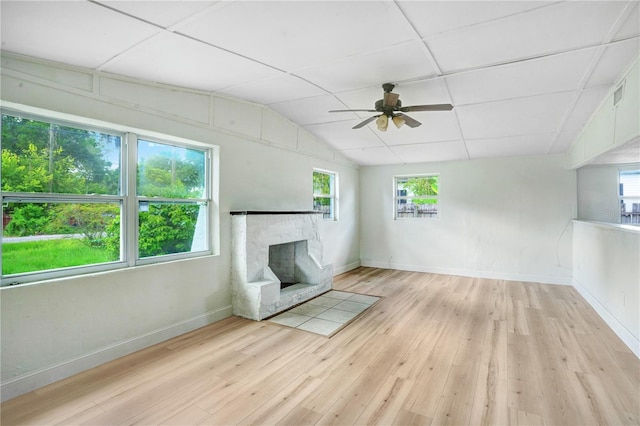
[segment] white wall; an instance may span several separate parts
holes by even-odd
[[[640,358],[640,229],[626,229],[618,225],[575,221],[573,225],[573,240],[574,286],[633,352]]]
[[[358,195],[359,191],[358,168],[278,114],[261,106],[197,92],[121,79],[99,73],[5,55],[2,59],[2,98],[4,105],[10,102],[198,141],[220,146],[219,193],[219,255],[33,284],[0,289],[2,361],[2,398],[7,399],[19,394],[230,315],[230,210],[310,210],[312,206],[312,171],[315,167],[338,172],[340,181],[340,221],[322,223],[321,230],[324,245],[324,263],[333,263],[335,272],[342,272],[359,265]]]
[[[361,261],[363,265],[410,270],[561,284],[571,284],[571,220],[576,214],[576,191],[575,172],[566,170],[561,156],[508,158],[361,168]],[[393,176],[397,174],[419,174],[440,173],[440,219],[393,219]]]

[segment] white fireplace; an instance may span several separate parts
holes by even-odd
[[[318,229],[318,221],[322,219],[321,213],[313,212],[298,212],[238,211],[232,213],[232,262],[231,273],[233,314],[239,316],[256,320],[264,319],[330,290],[332,286],[332,264],[322,264],[322,246]]]

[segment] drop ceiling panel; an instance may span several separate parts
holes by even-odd
[[[570,113],[564,126],[563,131],[572,130],[579,130],[583,128],[592,114],[600,104],[610,89],[608,86],[599,86],[583,90],[580,94],[578,99],[574,107]]]
[[[462,141],[452,141],[448,142],[440,142],[423,144],[395,146],[390,149],[406,163],[431,162],[445,161],[464,160],[469,159],[467,152]]]
[[[130,19],[120,14],[95,4],[77,1],[58,2],[50,1],[39,2],[35,1],[1,1],[1,30],[2,50],[16,52],[21,54],[94,69],[121,52],[159,32],[159,29],[146,23]]]
[[[232,85],[237,85],[257,79],[280,75],[280,72],[265,66],[230,53],[172,33],[163,33],[128,51],[104,67],[104,71],[162,83],[210,91],[216,91]]]
[[[517,135],[546,133],[557,131],[575,96],[572,92],[532,97],[465,106],[456,108],[464,139],[475,139],[494,138]]]
[[[426,104],[430,104],[453,103],[446,85],[443,78],[422,81],[401,83],[397,85],[394,91],[400,93],[400,99],[402,102],[403,106],[419,105]]]
[[[358,129],[351,129],[361,120],[348,121],[333,123],[328,123],[306,126],[305,129],[317,136],[331,147],[337,150],[361,148],[380,147],[384,146],[378,135],[376,130],[366,127]]]
[[[287,117],[297,124],[304,126],[321,123],[349,120],[354,118],[349,112],[347,116],[340,114],[327,112],[330,110],[345,108],[334,96],[328,95],[295,100],[270,105],[271,108]]]
[[[477,24],[486,21],[494,20],[544,6],[553,2],[531,1],[458,1],[451,2],[443,1],[399,1],[399,6],[408,17],[421,37],[425,37]]]
[[[611,85],[615,83],[620,76],[620,70],[628,67],[640,51],[640,38],[636,38],[612,44],[608,46],[594,70],[587,83],[587,87],[603,85]]]
[[[129,15],[139,17],[139,18],[166,28],[171,26],[209,7],[216,3],[213,1],[168,1],[163,2],[162,7],[158,7],[158,2],[141,0],[133,1],[120,1],[102,1],[98,2],[107,6],[121,11]]]
[[[531,96],[539,94],[569,91],[577,89],[587,69],[594,57],[595,49],[587,49],[576,52],[558,55],[463,73],[452,76],[446,78],[455,106],[497,100]]]
[[[513,136],[498,138],[494,138],[467,140],[466,144],[469,154],[472,159],[491,157],[499,157],[529,155],[546,155],[551,143],[554,133],[546,133],[542,134]]]
[[[623,24],[618,31],[613,40],[619,40],[640,35],[640,3],[636,1],[636,5],[635,6]]]
[[[401,81],[419,76],[427,78],[435,76],[436,72],[428,58],[421,43],[416,41],[412,41],[388,48],[342,59],[336,62],[324,64],[310,68],[296,71],[296,74],[307,80],[312,81],[325,89],[334,92],[340,92],[379,85],[383,82]]]
[[[444,34],[427,38],[426,41],[440,67],[446,72],[507,62],[599,44],[604,40],[624,7],[625,2],[565,2],[531,11],[527,13],[496,21],[491,21]]]
[[[330,60],[362,53],[407,41],[412,38],[412,31],[388,13],[391,4],[383,1],[350,2],[254,2],[231,2],[233,3],[183,27],[180,32],[282,69],[289,70],[323,63]],[[383,33],[383,38],[374,36]]]
[[[310,83],[298,77],[288,74],[280,74],[276,76],[264,79],[256,80],[237,86],[230,87],[219,92],[230,96],[255,102],[267,105],[275,103],[326,95],[325,91]]]
[[[382,147],[380,148],[354,149],[340,151],[340,154],[362,166],[384,165],[395,164],[400,164],[404,162],[393,152],[387,147]]]
[[[454,112],[448,112],[440,111],[438,112],[417,112],[407,113],[410,117],[415,119],[422,123],[420,127],[411,128],[405,125],[398,129],[393,123],[389,123],[387,131],[379,133],[379,137],[388,145],[398,145],[444,141],[460,140],[461,136],[456,118]],[[375,122],[368,125],[376,129]]]

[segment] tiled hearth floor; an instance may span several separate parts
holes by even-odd
[[[266,320],[274,323],[330,337],[379,301],[381,297],[332,290],[320,296],[310,300],[287,311]]]

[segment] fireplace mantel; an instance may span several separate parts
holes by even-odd
[[[232,211],[232,257],[231,274],[233,314],[256,320],[262,320],[332,289],[333,276],[331,264],[322,264],[322,244],[317,225],[323,213],[313,211]],[[270,246],[301,242],[297,247],[305,247],[295,249],[295,274],[301,281],[282,289],[281,282],[269,265]]]

